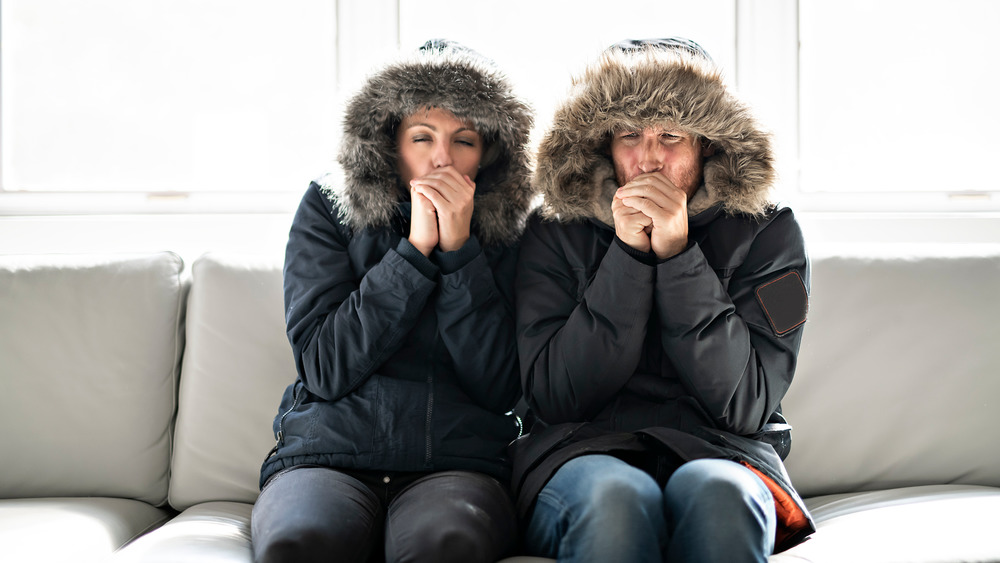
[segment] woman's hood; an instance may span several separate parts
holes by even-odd
[[[704,183],[689,202],[689,214],[694,215],[720,203],[724,212],[760,215],[769,207],[769,193],[774,181],[773,157],[769,135],[760,128],[747,107],[726,88],[719,70],[703,51],[671,44],[666,49],[661,42],[618,44],[604,53],[599,60],[574,80],[569,97],[557,110],[551,127],[539,145],[534,185],[544,195],[543,212],[547,217],[565,220],[595,218],[611,225],[611,201],[617,186],[609,148],[611,135],[617,130],[667,124],[710,141],[715,153],[704,160]]]
[[[400,202],[407,199],[397,168],[396,129],[403,118],[425,108],[434,107],[449,111],[460,119],[471,121],[487,146],[477,178],[472,230],[485,244],[509,244],[519,239],[532,199],[530,180],[530,158],[526,148],[533,117],[531,108],[514,94],[509,80],[487,59],[460,45],[435,39],[425,44],[417,53],[388,65],[369,77],[358,93],[348,102],[343,123],[344,130],[338,160],[343,172],[343,183],[325,187],[328,196],[338,205],[343,221],[355,230],[388,226],[398,211]],[[324,183],[336,184],[335,179],[328,177]]]

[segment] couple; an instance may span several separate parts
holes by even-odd
[[[626,41],[611,47],[578,80],[539,147],[533,180],[526,148],[532,113],[490,61],[453,42],[431,40],[415,55],[374,74],[347,106],[336,190],[313,182],[300,204],[289,233],[284,270],[286,323],[299,377],[285,390],[273,425],[277,443],[262,465],[260,495],[251,517],[255,561],[494,561],[518,552],[570,561],[759,561],[802,540],[814,526],[781,464],[790,440],[779,404],[791,381],[807,305],[808,267],[802,236],[792,213],[767,201],[773,175],[770,144],[743,104],[728,92],[706,51],[686,39]]]

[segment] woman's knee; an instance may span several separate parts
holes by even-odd
[[[255,503],[251,518],[252,542],[254,558],[257,563],[327,561],[330,553],[337,553],[342,560],[363,562],[381,537],[382,510],[373,493],[352,477],[324,468],[299,468],[279,475],[266,486]]]
[[[431,475],[413,484],[391,503],[386,524],[386,561],[493,562],[508,554],[516,544],[517,529],[516,516],[509,494],[495,479],[479,474],[463,472],[445,472]]]
[[[366,560],[368,555],[368,549],[356,549],[362,546],[346,545],[336,532],[317,525],[310,526],[291,527],[263,541],[253,541],[254,559],[256,563],[328,562],[331,553],[348,554],[343,560],[362,562]],[[351,542],[358,542],[358,538],[350,538]],[[348,556],[353,552],[355,557]]]

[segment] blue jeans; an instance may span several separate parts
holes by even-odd
[[[587,455],[570,460],[556,472],[540,493],[526,531],[525,545],[529,553],[568,562],[765,562],[773,549],[776,521],[773,498],[766,486],[752,471],[733,461],[714,459],[695,460],[684,464],[672,474],[663,490],[650,475],[614,457],[606,455]]]

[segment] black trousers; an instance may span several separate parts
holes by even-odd
[[[344,471],[312,466],[290,468],[275,475],[266,484],[254,506],[251,519],[252,542],[255,563],[301,562],[493,562],[513,553],[516,543],[516,517],[510,496],[501,484],[489,476],[470,472],[450,471],[426,474]]]

